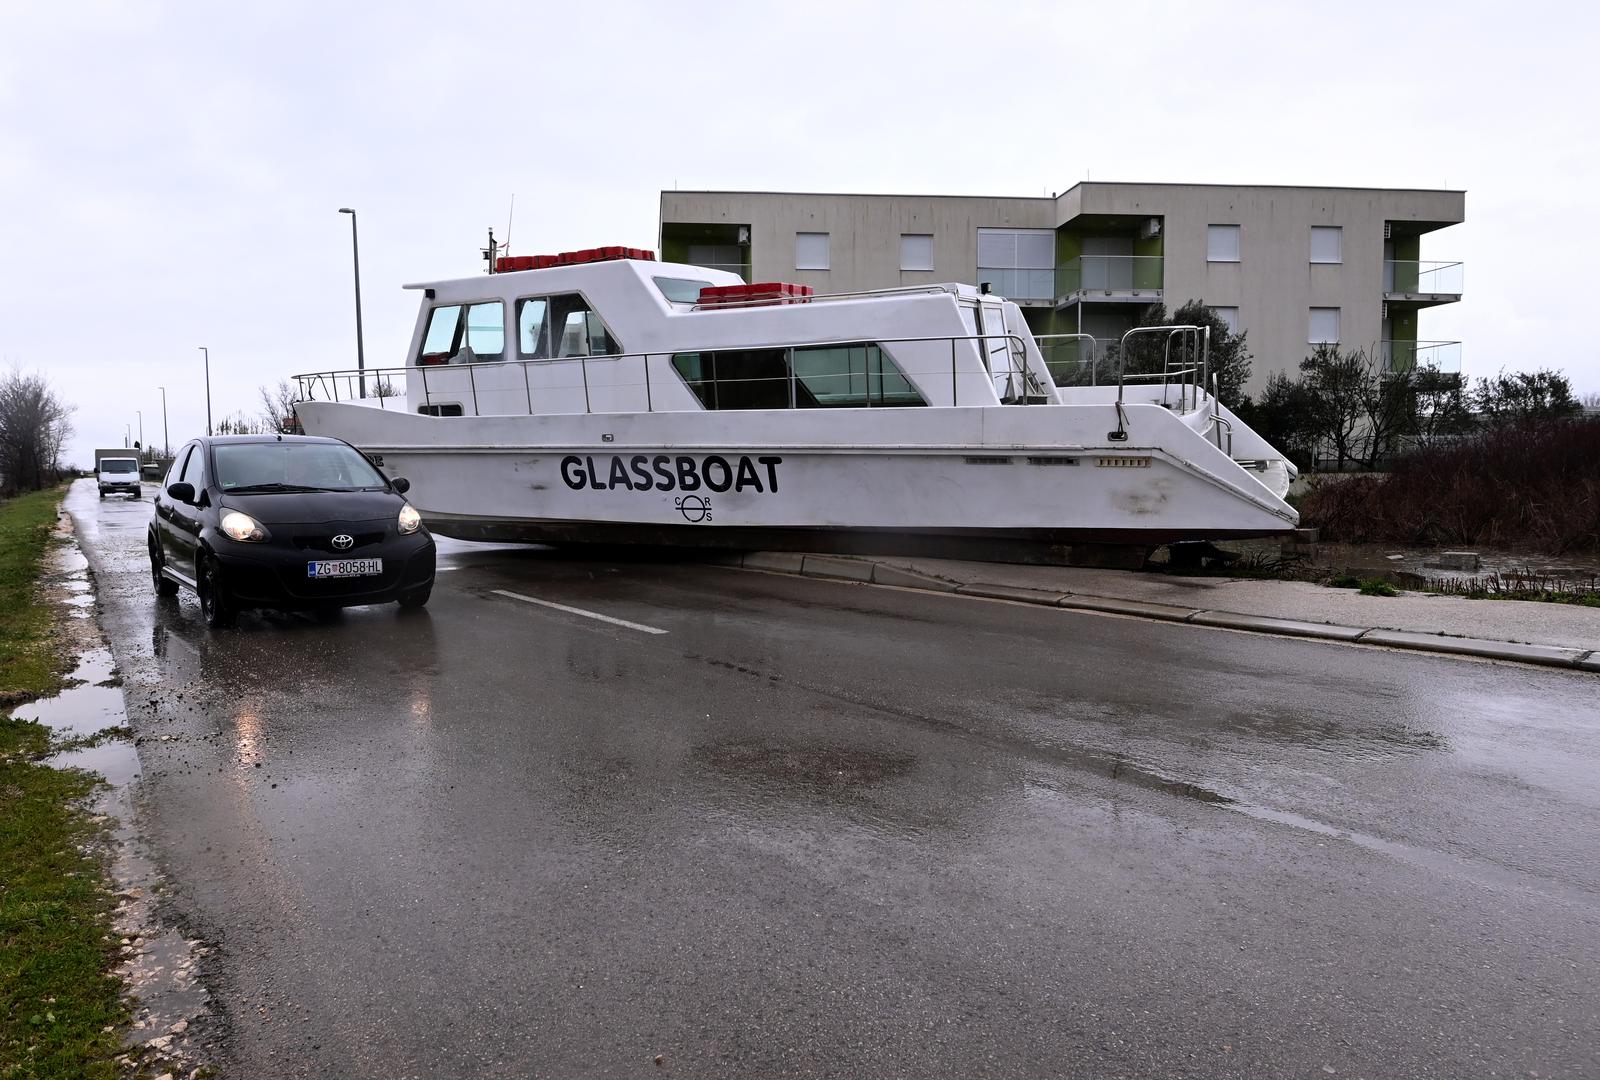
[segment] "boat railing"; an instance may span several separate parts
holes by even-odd
[[[678,385],[709,390],[717,401],[723,387],[749,387],[753,384],[787,383],[789,407],[796,407],[802,381],[809,387],[828,382],[845,388],[839,397],[861,401],[861,407],[898,407],[885,387],[904,375],[924,380],[949,378],[952,406],[961,404],[962,375],[979,377],[992,388],[980,403],[993,403],[997,380],[1005,379],[1006,392],[1018,405],[1027,403],[1032,379],[1026,368],[1027,351],[1024,336],[1016,334],[981,334],[954,336],[915,336],[818,340],[770,346],[759,351],[785,351],[785,376],[721,377],[690,379],[675,370]],[[457,380],[444,390],[429,384],[465,371],[473,415],[506,415],[482,413],[479,393],[508,394],[520,389],[527,414],[536,416],[536,397],[582,389],[584,412],[634,412],[638,409],[594,408],[594,398],[599,392],[642,391],[644,411],[654,413],[657,387],[652,384],[651,361],[686,355],[717,355],[718,349],[627,353],[555,358],[501,360],[385,368],[344,369],[295,375],[301,401],[377,401],[378,407],[386,409],[389,398],[399,398],[405,410],[412,378],[421,382],[420,404],[424,410],[461,403],[463,389]],[[904,356],[893,356],[874,371],[865,355],[858,370],[850,357],[846,371],[798,375],[794,361],[795,350],[852,349],[894,345],[948,345],[950,362],[934,367],[908,365]],[[988,357],[990,343],[996,343],[995,354],[1007,356],[1006,369],[962,369],[962,355]],[[640,377],[628,382],[597,381],[593,370],[600,364],[614,372],[618,364],[636,363]],[[521,369],[521,386],[503,379],[482,387],[488,373]],[[551,383],[551,372],[568,373],[569,381]]]
[[[1118,388],[1117,405],[1123,405],[1126,384],[1161,381],[1162,402],[1183,412],[1197,408],[1208,384],[1209,358],[1209,328],[1192,325],[1165,325],[1131,328],[1118,339],[1098,339],[1083,333],[1045,334],[1035,338],[1058,387],[1116,383]],[[1141,348],[1144,339],[1159,338],[1159,367],[1154,348]],[[1176,403],[1170,398],[1173,390],[1177,393]]]

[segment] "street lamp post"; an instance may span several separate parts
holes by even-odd
[[[209,353],[207,347],[198,347],[205,357],[205,379],[207,414],[207,436],[213,435],[212,424],[211,401],[209,383]]]
[[[139,439],[137,445],[142,452],[144,449],[144,440],[142,426],[142,410],[136,410],[136,416],[138,417]]]
[[[350,215],[352,226],[352,239],[357,339],[358,351],[358,380],[360,397],[365,398],[364,357],[364,343],[363,339],[361,293],[359,273],[359,249],[356,211],[351,208],[341,208],[338,213]]]
[[[158,387],[162,394],[163,438],[164,448],[163,457],[170,460],[170,445],[168,433],[165,386]]]

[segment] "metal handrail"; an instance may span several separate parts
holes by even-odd
[[[1069,339],[1087,341],[1089,345],[1089,354],[1090,386],[1097,386],[1097,371],[1099,358],[1094,354],[1098,343],[1096,338],[1091,334],[1079,332],[1038,335],[1034,338],[1043,355],[1043,350],[1048,347],[1044,343],[1055,341],[1059,339]]]
[[[649,361],[651,357],[670,357],[682,352],[718,350],[681,350],[554,358],[524,358],[463,364],[423,365],[383,368],[342,369],[293,375],[305,395],[301,400],[315,400],[316,388],[321,386],[334,402],[339,401],[338,380],[399,374],[407,377],[413,370],[422,374],[425,406],[433,404],[427,376],[430,370],[468,367],[469,386],[474,412],[478,413],[476,370],[514,366],[522,367],[529,415],[533,415],[531,385],[528,375],[531,365],[579,365],[587,413],[593,413],[587,368],[590,361],[642,360],[647,411],[653,412],[653,393],[649,379]],[[958,342],[980,342],[982,358],[988,356],[987,342],[996,341],[1018,349],[1026,362],[1026,347],[1021,334],[1000,333],[950,336],[932,335],[878,338],[868,341],[857,338],[838,340],[806,341],[765,347],[790,352],[789,379],[792,385],[796,379],[791,355],[794,349],[937,342],[949,342],[951,351],[951,374],[952,406],[958,405],[959,372],[956,347]],[[763,379],[717,380],[730,383],[768,381]],[[1024,392],[1020,401],[1026,405],[1027,396]],[[902,370],[900,374],[922,374]],[[1032,374],[1025,366],[1024,374]]]

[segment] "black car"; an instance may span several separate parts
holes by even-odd
[[[205,436],[180,448],[156,501],[148,541],[154,587],[159,595],[174,596],[180,584],[197,591],[207,623],[223,627],[241,609],[309,610],[398,601],[402,608],[421,608],[429,599],[435,572],[435,542],[403,495],[410,485],[402,478],[387,479],[362,453],[343,441],[318,436]]]

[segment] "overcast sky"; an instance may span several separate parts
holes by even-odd
[[[476,273],[487,226],[503,235],[510,196],[517,195],[512,248],[524,254],[614,243],[654,248],[662,188],[1041,195],[1084,179],[1465,188],[1467,223],[1424,238],[1423,258],[1466,260],[1464,302],[1423,313],[1422,337],[1462,340],[1466,371],[1560,365],[1580,390],[1600,391],[1596,335],[1581,325],[1595,305],[1597,134],[1594,76],[1600,25],[1591,5],[1329,4],[736,3],[426,4],[211,4],[0,1],[0,360],[45,373],[77,408],[74,458],[84,462],[92,445],[119,445],[141,409],[146,440],[161,442],[161,384],[174,443],[205,430],[201,345],[210,347],[213,413],[259,412],[256,387],[297,372],[354,365],[349,220],[338,207],[359,209],[368,364],[400,364],[418,301],[401,283]]]

